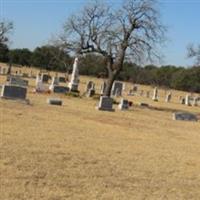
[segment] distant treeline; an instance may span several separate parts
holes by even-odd
[[[119,80],[128,81],[140,84],[154,85],[181,90],[192,92],[200,92],[200,66],[195,66],[190,68],[178,67],[171,65],[158,67],[154,65],[148,65],[144,67],[131,63],[126,62],[124,65],[124,69],[118,77]],[[63,72],[69,72],[72,70],[73,60],[75,58],[71,57],[66,51],[62,50],[57,47],[48,45],[48,46],[37,47],[33,52],[28,49],[14,49],[10,50],[5,48],[0,47],[0,62],[5,62],[29,67],[34,66],[43,69],[58,71]],[[105,62],[102,57],[95,54],[89,54],[80,59],[80,66],[79,70],[81,75],[87,75],[99,77],[107,77],[107,72],[105,68]]]

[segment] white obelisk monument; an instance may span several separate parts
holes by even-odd
[[[78,62],[78,57],[76,57],[74,61],[73,68],[73,69],[70,82],[68,86],[69,86],[71,92],[72,91],[78,91],[79,77]]]

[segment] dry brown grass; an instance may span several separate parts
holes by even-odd
[[[126,97],[136,104],[142,101],[164,110],[162,111],[134,107],[126,112],[106,112],[94,110],[98,101],[85,98],[74,98],[61,95],[65,105],[60,107],[47,105],[46,100],[51,95],[43,94],[32,94],[30,86],[28,96],[32,105],[23,104],[15,101],[5,100],[0,100],[0,143],[1,147],[0,158],[0,199],[4,200],[11,199],[23,200],[34,199],[62,200],[67,199],[138,199],[150,199],[154,200],[161,199],[178,199],[183,200],[200,199],[200,123],[173,121],[171,112],[165,109],[187,110],[196,113],[200,113],[200,108],[194,107],[188,107],[178,104],[178,95],[185,93],[174,91],[176,96],[171,103],[164,103],[163,92],[159,102],[154,102],[144,97]],[[89,77],[81,77],[81,90],[82,92]],[[5,77],[0,76],[0,83],[4,81]],[[30,83],[34,87],[34,80],[30,78]],[[95,80],[98,87],[101,80]],[[148,87],[142,86],[145,90]]]

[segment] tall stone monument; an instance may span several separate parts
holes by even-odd
[[[158,91],[157,87],[155,87],[153,93],[152,101],[153,100],[154,101],[158,101]]]
[[[74,92],[78,91],[79,79],[78,63],[78,57],[76,57],[74,61],[73,68],[73,69],[70,82],[68,86],[69,86],[71,92],[72,91],[76,91]]]

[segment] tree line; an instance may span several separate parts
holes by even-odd
[[[185,68],[180,66],[169,65],[160,67],[153,65],[147,65],[143,67],[137,64],[130,62],[124,62],[124,70],[118,75],[116,79],[123,81],[127,81],[132,82],[137,84],[156,85],[162,87],[170,88],[179,90],[183,90],[191,92],[200,92],[200,66],[194,66],[189,68]],[[5,62],[23,66],[29,67],[33,66],[37,68],[55,71],[71,73],[74,59],[74,57],[67,53],[57,47],[50,45],[44,45],[46,46],[37,47],[32,51],[28,49],[8,49],[0,52],[0,62]],[[106,62],[104,58],[97,54],[88,54],[81,57],[80,62],[79,74],[86,75],[104,78],[108,78],[108,73],[105,67]]]

